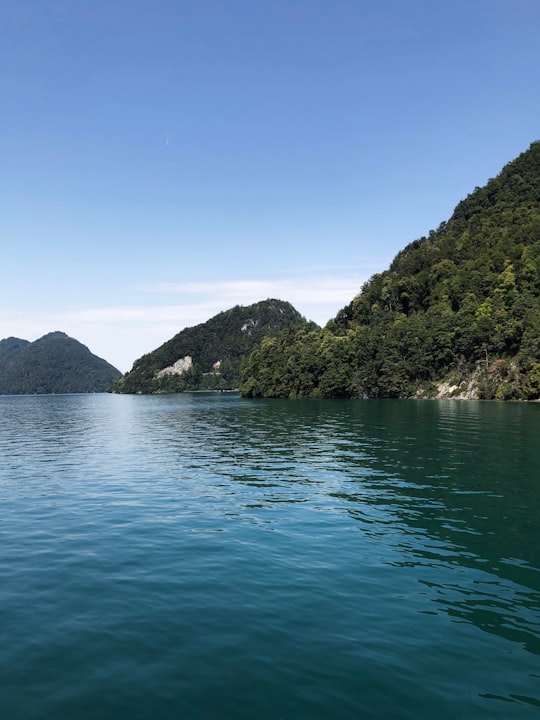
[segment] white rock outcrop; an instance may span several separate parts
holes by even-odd
[[[158,378],[167,375],[181,375],[191,370],[193,366],[193,361],[191,356],[188,355],[184,357],[179,359],[171,366],[164,368],[157,373],[156,377]]]

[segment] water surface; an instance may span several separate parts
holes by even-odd
[[[433,719],[536,718],[540,716],[540,405],[451,401],[245,401],[234,395],[199,394],[172,396],[127,396],[93,395],[0,397],[0,716],[19,720],[185,718],[227,720],[385,718]]]

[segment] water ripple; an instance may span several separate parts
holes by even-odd
[[[533,717],[540,702],[540,603],[538,406],[451,402],[320,402],[244,401],[233,395],[136,397],[103,396],[0,397],[0,582],[0,617],[5,638],[0,650],[0,706],[5,717],[30,718],[278,718],[483,718]]]

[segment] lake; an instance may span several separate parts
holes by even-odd
[[[540,705],[540,405],[445,401],[249,401],[232,394],[188,394],[167,396],[80,395],[0,397],[0,717],[12,720],[156,719],[235,720],[448,719],[539,718]]]

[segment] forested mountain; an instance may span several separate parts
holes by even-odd
[[[222,390],[238,388],[240,367],[247,355],[266,337],[274,337],[288,328],[304,326],[318,328],[314,323],[308,323],[289,303],[273,299],[269,299],[249,306],[238,306],[220,313],[204,323],[183,330],[152,352],[143,356],[133,364],[133,369],[115,383],[113,391],[120,393],[180,392],[198,390]]]
[[[12,337],[0,340],[0,365],[11,355],[18,350],[30,344],[29,341],[23,339]]]
[[[365,397],[464,396],[505,399],[536,399],[540,397],[540,142],[536,142],[483,188],[477,188],[457,206],[451,218],[436,230],[408,245],[396,256],[388,270],[373,276],[346,308],[320,332],[304,328],[263,342],[245,362],[240,389],[245,396],[318,397]]]
[[[52,332],[31,343],[17,338],[8,338],[0,341],[0,394],[68,393],[89,392],[104,392],[109,390],[112,384],[121,374],[118,370],[104,360],[91,353],[87,347],[62,332]]]

